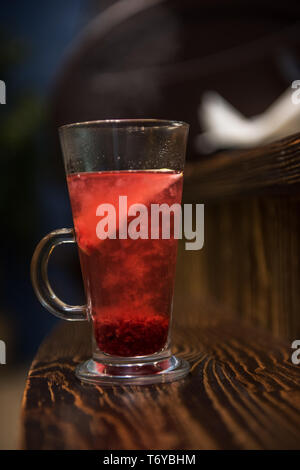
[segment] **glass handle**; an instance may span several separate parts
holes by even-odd
[[[56,246],[66,243],[76,243],[75,235],[73,229],[62,228],[51,232],[42,239],[37,246],[34,252],[31,263],[31,279],[34,290],[41,304],[49,311],[56,316],[63,319],[71,321],[78,321],[87,320],[86,310],[86,306],[76,306],[68,305],[57,297],[51,287],[48,278],[48,262],[52,252]]]

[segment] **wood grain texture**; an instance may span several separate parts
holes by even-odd
[[[287,192],[289,195],[293,191],[299,192],[300,182],[300,134],[296,134],[270,144],[249,150],[222,153],[195,163],[187,164],[185,171],[185,200],[194,199],[195,195],[199,196],[204,200],[218,199],[235,195],[264,193],[269,192],[282,194]]]
[[[179,250],[177,275],[178,280],[175,292],[176,299],[175,306],[188,296],[196,302],[218,303],[225,312],[230,311],[256,325],[266,328],[275,335],[291,341],[300,337],[300,291],[299,287],[300,271],[300,200],[296,197],[282,197],[276,196],[252,197],[241,199],[221,200],[205,204],[205,244],[203,250],[196,252],[187,252],[181,242]]]
[[[299,367],[291,365],[289,345],[274,339],[264,332],[244,325],[234,320],[222,320],[218,311],[204,306],[204,312],[194,310],[194,324],[185,326],[181,319],[176,322],[174,332],[174,350],[192,363],[191,373],[186,379],[170,384],[128,387],[104,387],[82,384],[74,377],[74,367],[90,355],[89,327],[85,324],[63,324],[43,343],[31,368],[24,393],[22,423],[23,427],[22,447],[26,449],[283,449],[300,448],[300,382]]]
[[[177,296],[179,301],[188,293],[196,303],[202,301],[218,303],[222,308],[250,321],[254,325],[259,325],[267,329],[277,336],[291,340],[300,337],[300,291],[299,287],[300,267],[300,135],[295,135],[269,145],[248,151],[222,154],[188,166],[185,176],[184,202],[205,203],[205,242],[204,249],[198,252],[185,252],[182,247],[179,253]]]
[[[222,155],[187,167],[183,202],[205,202],[205,248],[201,251],[185,251],[182,241],[179,250],[174,308],[174,351],[191,362],[192,370],[186,379],[170,384],[129,387],[104,387],[82,384],[74,377],[74,366],[90,356],[90,331],[86,324],[63,324],[43,343],[31,367],[23,399],[22,430],[22,448],[30,449],[300,449],[300,367],[291,363],[291,340],[300,338],[300,217],[300,138],[298,134],[273,144],[246,152]]]

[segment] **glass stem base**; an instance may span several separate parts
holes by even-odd
[[[189,363],[182,359],[173,355],[168,358],[144,362],[126,363],[127,362],[117,363],[109,363],[97,361],[93,359],[88,360],[78,366],[75,371],[77,378],[83,381],[100,385],[144,385],[158,383],[163,383],[175,381],[184,377],[188,374],[190,367]]]

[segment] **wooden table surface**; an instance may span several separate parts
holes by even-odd
[[[192,368],[188,377],[178,382],[150,386],[102,387],[80,383],[74,376],[74,369],[77,364],[90,356],[90,336],[89,325],[85,323],[61,323],[41,346],[30,370],[24,394],[22,418],[22,448],[29,449],[260,449],[300,449],[300,367],[291,363],[291,345],[274,338],[267,333],[234,319],[222,319],[220,312],[208,311],[203,315],[203,310],[208,310],[207,306],[197,307],[174,325],[173,334],[174,351],[191,362]]]
[[[204,252],[186,252],[185,260],[180,249],[175,292],[175,321],[173,335],[174,352],[190,361],[192,367],[189,376],[179,382],[148,386],[104,387],[82,384],[74,376],[75,365],[91,356],[91,335],[87,324],[62,323],[42,344],[30,370],[24,394],[22,418],[22,447],[26,449],[283,449],[300,449],[300,367],[291,363],[291,339],[299,339],[299,280],[300,142],[300,133],[277,142],[244,152],[227,153],[188,165],[185,172],[185,202],[208,202],[206,213],[206,244]],[[258,323],[278,335],[289,338],[290,342],[279,340],[257,327]],[[251,201],[259,195],[263,200]],[[205,286],[208,277],[212,283]],[[202,258],[206,252],[207,262]]]

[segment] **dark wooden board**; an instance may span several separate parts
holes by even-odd
[[[225,152],[204,159],[198,162],[187,164],[185,172],[184,201],[198,197],[201,201],[221,198],[252,193],[258,195],[262,193],[281,194],[295,192],[299,193],[300,187],[300,134],[295,134],[273,143],[245,151]]]
[[[184,202],[205,204],[205,237],[204,248],[200,251],[188,252],[180,246],[177,272],[179,280],[176,291],[179,300],[185,296],[192,297],[195,302],[218,302],[224,311],[229,310],[252,323],[267,329],[274,334],[290,341],[300,337],[300,291],[299,287],[300,261],[300,134],[295,134],[273,143],[244,151],[222,153],[208,157],[203,161],[188,164],[185,172],[184,195]]]
[[[104,387],[82,384],[74,377],[74,369],[77,364],[90,356],[90,331],[86,324],[62,324],[42,345],[31,367],[24,394],[22,418],[22,447],[26,449],[300,449],[300,367],[291,363],[291,345],[256,327],[258,323],[275,334],[297,340],[298,325],[299,231],[297,215],[300,209],[298,193],[300,185],[300,135],[295,135],[269,145],[248,151],[221,155],[187,166],[185,178],[184,202],[210,202],[206,208],[206,234],[205,249],[200,252],[179,252],[175,306],[174,351],[189,360],[193,368],[187,379],[169,384],[128,387]],[[255,327],[242,322],[244,317],[250,320]],[[223,202],[228,195],[232,200]]]
[[[74,377],[74,367],[90,355],[90,332],[87,324],[62,323],[41,346],[30,370],[24,394],[22,418],[22,447],[26,449],[300,449],[300,366],[294,366],[290,361],[291,352],[290,345],[275,339],[268,334],[233,319],[223,319],[221,314],[206,306],[189,314],[187,323],[182,314],[174,329],[174,351],[189,360],[192,365],[191,374],[185,379],[174,383],[148,386],[104,387],[82,384]]]

